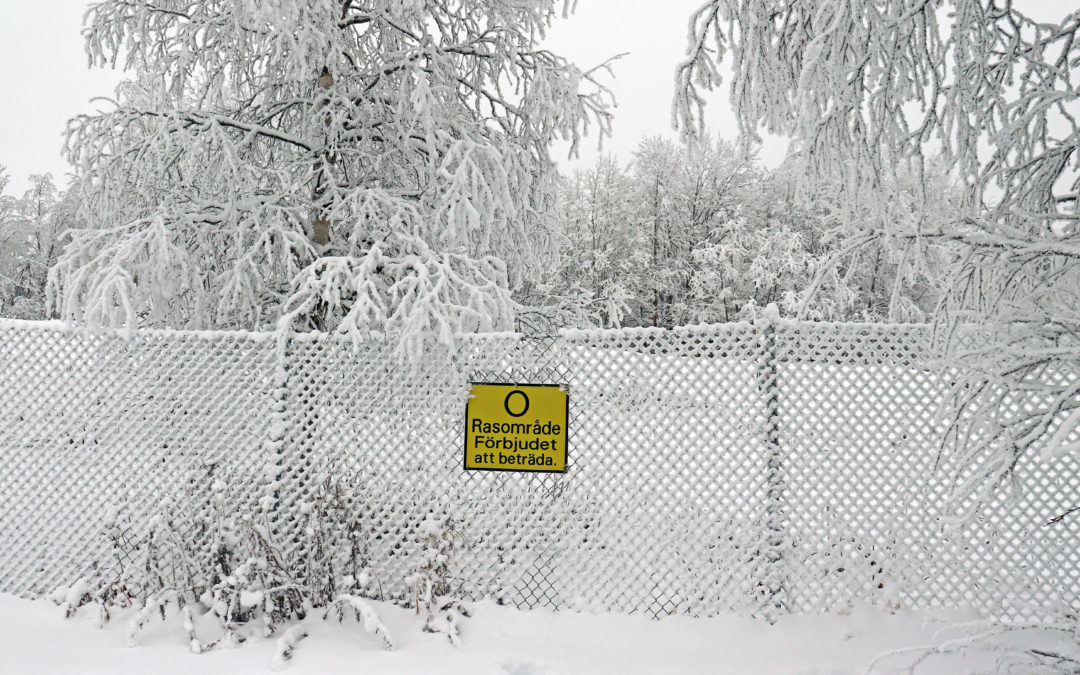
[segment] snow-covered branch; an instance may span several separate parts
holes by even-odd
[[[118,89],[115,109],[72,121],[66,148],[80,167],[86,229],[78,232],[51,279],[53,303],[65,318],[106,324],[266,328],[276,324],[357,331],[397,329],[451,332],[507,325],[512,315],[511,290],[542,279],[557,261],[558,225],[554,215],[555,170],[548,148],[555,139],[578,140],[592,124],[607,134],[612,100],[593,72],[584,73],[561,57],[537,46],[553,18],[570,6],[556,0],[407,3],[276,0],[254,3],[182,0],[108,0],[91,5],[87,15],[87,50],[93,65],[124,64],[139,76]]]
[[[1056,425],[1078,423],[1065,413],[1076,405],[1070,383],[1080,375],[1080,350],[1074,328],[1080,320],[1080,206],[1076,199],[1080,178],[1080,11],[1063,11],[1059,22],[1039,21],[1026,14],[1021,2],[893,0],[867,4],[829,0],[766,2],[755,0],[708,0],[691,20],[686,61],[680,67],[675,100],[676,121],[687,135],[704,127],[701,90],[718,85],[717,58],[732,54],[732,99],[743,134],[755,138],[761,129],[790,136],[804,191],[832,185],[844,250],[853,258],[875,241],[892,242],[908,251],[905,242],[945,241],[960,247],[937,313],[939,345],[962,380],[956,403],[966,412],[957,415],[969,460],[980,459],[976,479],[995,484],[1032,448],[1044,442],[1063,443]],[[940,161],[965,191],[954,211],[919,208],[934,199],[939,189],[928,178],[932,161]],[[977,324],[988,342],[978,354],[960,348],[961,324]],[[916,202],[892,199],[907,175],[915,178]],[[1031,353],[1044,353],[1049,361],[1035,370],[1018,365]],[[919,250],[904,255],[918,264]],[[1018,406],[1032,415],[1013,415]],[[846,263],[837,256],[834,269]]]

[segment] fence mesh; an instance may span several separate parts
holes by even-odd
[[[929,334],[925,327],[788,323],[573,332],[554,338],[524,339],[514,335],[474,336],[403,358],[391,342],[375,340],[357,345],[336,338],[243,333],[89,332],[45,324],[0,323],[0,591],[37,596],[113,561],[164,503],[195,519],[209,482],[222,481],[249,505],[268,504],[284,559],[302,565],[314,544],[304,533],[311,502],[333,490],[342,525],[336,570],[360,563],[370,569],[382,597],[402,599],[410,594],[406,580],[420,553],[419,526],[430,513],[451,523],[457,547],[451,569],[457,591],[469,597],[492,596],[517,606],[704,616],[732,610],[749,614],[829,611],[863,600],[900,608],[969,605],[996,617],[1020,620],[1051,609],[1080,609],[1080,518],[1045,526],[1046,520],[1074,506],[1080,491],[1080,463],[1075,456],[1020,464],[1016,490],[999,492],[971,523],[954,525],[945,504],[961,467],[951,466],[939,416],[949,385],[947,373],[926,363]],[[464,404],[472,381],[561,384],[570,391],[569,465],[564,475],[463,471]],[[114,522],[127,524],[117,547],[103,533]]]

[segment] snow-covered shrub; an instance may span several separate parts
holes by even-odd
[[[967,670],[965,664],[986,663],[986,672],[1026,675],[1070,675],[1080,672],[1080,619],[1075,612],[1068,612],[1033,623],[1006,624],[990,621],[977,621],[951,625],[941,631],[935,638],[936,645],[887,652],[877,657],[867,672],[895,673],[946,672],[951,668]]]
[[[315,596],[305,595],[301,580],[293,578],[278,549],[272,544],[269,531],[265,524],[256,524],[250,515],[244,514],[235,522],[228,522],[232,547],[220,547],[216,555],[215,583],[200,598],[225,630],[225,641],[229,643],[242,642],[245,638],[243,628],[256,620],[261,620],[263,637],[272,635],[278,626],[293,619],[303,619],[306,614],[306,604]]]
[[[363,598],[357,595],[342,594],[331,603],[324,614],[324,619],[328,618],[332,612],[336,611],[338,620],[342,622],[350,609],[358,622],[362,622],[365,631],[378,636],[385,650],[392,650],[396,647],[394,641],[372,606]]]
[[[336,607],[341,620],[346,607],[353,608],[367,630],[378,636],[385,649],[395,645],[373,609],[358,595],[367,585],[366,572],[351,574],[335,568],[333,546],[345,547],[345,557],[360,564],[349,538],[336,538],[336,531],[349,519],[341,513],[340,486],[330,478],[318,484],[311,502],[299,503],[299,521],[306,524],[301,538],[309,554],[298,564],[292,564],[284,558],[282,543],[271,527],[270,501],[256,504],[228,486],[243,481],[212,480],[209,491],[199,489],[206,481],[190,480],[180,508],[174,500],[162,499],[158,512],[146,521],[141,535],[130,541],[122,535],[122,528],[113,521],[108,528],[117,564],[97,567],[97,577],[83,578],[70,588],[54,591],[53,599],[66,605],[68,617],[84,604],[96,605],[103,622],[110,618],[110,607],[138,605],[128,627],[129,644],[134,644],[140,632],[156,613],[165,619],[171,606],[179,613],[192,650],[197,653],[219,646],[235,646],[256,633],[268,638],[285,624],[304,619],[313,608],[327,607],[325,618]],[[279,641],[278,662],[289,658],[304,632],[291,631]]]
[[[129,564],[122,571],[120,577],[141,587],[143,601],[128,627],[129,642],[134,644],[138,634],[155,612],[165,618],[169,606],[173,605],[179,610],[193,651],[201,652],[219,645],[235,645],[247,639],[260,623],[262,636],[270,636],[281,624],[305,617],[311,598],[301,582],[293,576],[272,539],[265,515],[244,509],[222,480],[212,482],[207,508],[194,518],[187,519],[171,500],[164,500],[158,514],[150,518],[143,536],[135,542]],[[109,598],[94,598],[102,604],[108,606]],[[198,505],[194,499],[187,504]]]
[[[414,569],[407,581],[413,589],[416,611],[425,615],[424,631],[445,634],[454,646],[460,646],[459,620],[470,615],[463,603],[453,594],[450,579],[450,565],[455,547],[455,535],[451,519],[447,515],[430,512],[420,524],[418,534],[422,547],[419,559],[414,565]]]
[[[68,587],[62,586],[57,588],[48,595],[49,599],[65,608],[65,617],[70,618],[84,605],[93,604],[96,612],[99,628],[111,618],[110,608],[116,607],[125,608],[130,607],[135,603],[137,591],[131,588],[127,579],[123,573],[125,556],[124,547],[124,528],[119,524],[116,509],[109,512],[104,525],[105,534],[110,543],[110,559],[97,562],[93,569],[94,575],[81,577]]]
[[[304,575],[309,585],[308,592],[325,603],[333,602],[341,593],[362,594],[368,583],[367,553],[362,536],[360,520],[350,507],[345,493],[355,487],[353,481],[343,477],[335,477],[332,469],[318,481],[318,486],[310,500],[302,502],[299,507],[303,520],[301,539],[305,569]]]

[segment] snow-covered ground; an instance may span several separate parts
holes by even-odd
[[[733,617],[694,619],[676,616],[657,621],[645,617],[521,611],[488,603],[474,605],[474,615],[462,625],[463,647],[453,648],[442,637],[421,632],[417,614],[385,603],[373,603],[398,645],[389,653],[356,622],[325,621],[314,613],[302,624],[310,636],[298,643],[292,659],[275,669],[280,631],[271,639],[253,638],[241,647],[190,654],[178,617],[153,621],[140,633],[138,647],[126,647],[125,618],[119,615],[100,631],[87,612],[65,621],[62,609],[46,601],[30,601],[0,594],[0,671],[11,673],[107,673],[111,675],[189,673],[260,673],[277,669],[292,673],[326,673],[543,675],[617,673],[785,673],[818,674],[863,673],[882,652],[939,643],[948,637],[944,621],[966,618],[954,611],[950,615],[909,612],[890,614],[860,606],[845,614],[784,617],[773,627],[762,621]],[[916,673],[959,673],[993,670],[993,662],[980,655],[968,655],[962,660],[935,660]],[[904,664],[905,660],[897,656],[878,663],[873,672]]]

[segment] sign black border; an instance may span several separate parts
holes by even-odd
[[[510,472],[521,473],[531,473],[560,474],[565,473],[569,464],[569,455],[570,423],[569,404],[570,396],[567,385],[554,383],[502,382],[485,382],[469,381],[470,389],[465,409],[464,428],[465,426],[464,441],[462,452],[462,466],[464,471]],[[469,407],[473,398],[471,388],[475,385],[506,386],[518,388],[523,387],[554,387],[567,389],[566,404],[566,436],[564,464],[562,470],[548,469],[514,469],[469,467],[467,463],[469,431]]]

